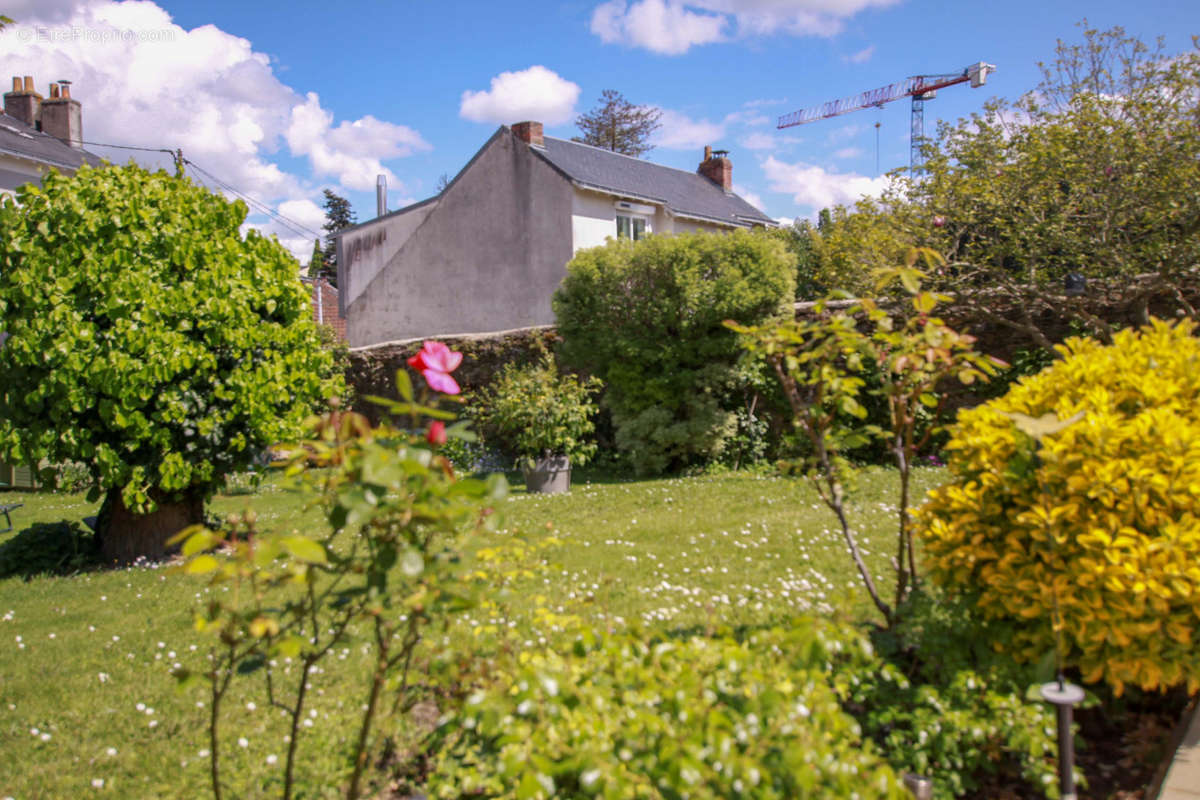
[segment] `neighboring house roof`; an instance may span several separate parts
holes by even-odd
[[[744,225],[748,223],[774,224],[774,220],[735,194],[727,193],[717,184],[700,174],[669,167],[584,144],[545,136],[543,149],[531,148],[581,187],[625,197],[638,198],[665,205],[676,215],[735,225]]]
[[[99,166],[102,162],[101,158],[85,150],[71,146],[56,138],[38,130],[7,114],[0,112],[0,153],[43,163],[49,166],[75,170],[85,162],[92,166]]]

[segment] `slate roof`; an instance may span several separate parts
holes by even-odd
[[[578,185],[633,199],[642,199],[667,206],[674,214],[742,226],[750,224],[775,224],[772,219],[737,195],[725,193],[721,187],[700,174],[655,164],[651,162],[583,144],[549,137],[544,137],[545,148],[530,148]]]
[[[0,152],[11,155],[36,161],[51,166],[75,170],[85,162],[93,166],[100,166],[101,158],[87,151],[70,146],[58,139],[40,131],[7,114],[0,112]]]

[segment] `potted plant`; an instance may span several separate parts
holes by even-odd
[[[584,380],[568,375],[561,375],[549,353],[544,353],[536,364],[520,366],[510,364],[503,369],[491,385],[479,393],[475,414],[486,439],[490,439],[502,449],[516,456],[524,474],[527,490],[532,493],[557,493],[569,490],[571,464],[582,465],[596,452],[596,445],[590,438],[594,430],[592,415],[597,411],[591,395],[601,384],[595,377]]]

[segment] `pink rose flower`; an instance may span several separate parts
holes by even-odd
[[[423,343],[422,349],[407,361],[409,366],[421,372],[429,386],[434,390],[445,394],[454,395],[459,394],[461,389],[450,373],[460,365],[463,357],[461,352],[452,351],[442,342],[428,340]]]

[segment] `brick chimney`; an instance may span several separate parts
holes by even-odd
[[[711,146],[705,146],[704,159],[698,167],[698,173],[717,184],[727,193],[732,193],[732,163],[727,157],[728,151],[720,150],[714,151]]]
[[[34,90],[33,78],[29,76],[22,78],[14,76],[12,80],[12,91],[4,94],[4,112],[30,126],[35,128],[39,128],[40,109],[43,97]]]
[[[535,147],[544,148],[544,144],[543,123],[535,121],[525,121],[516,123],[512,125],[512,131],[518,138]]]
[[[45,133],[61,140],[73,147],[82,148],[81,104],[70,96],[70,81],[62,80],[50,85],[50,97],[41,102],[41,130]]]

